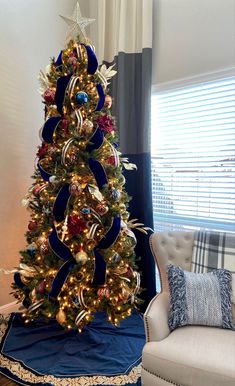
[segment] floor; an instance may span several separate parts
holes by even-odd
[[[0,386],[14,386],[18,384],[14,382],[0,374]]]

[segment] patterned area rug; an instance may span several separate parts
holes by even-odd
[[[20,314],[15,313],[5,317],[1,316],[0,325],[0,338],[1,342],[0,359],[0,372],[11,379],[24,385],[65,386],[99,386],[103,385],[110,386],[119,385],[140,386],[141,356],[142,350],[145,340],[143,321],[140,314],[134,313],[122,322],[119,328],[114,327],[107,322],[104,314],[97,314],[95,320],[86,328],[82,334],[72,331],[64,331],[54,319],[49,322],[41,321],[33,322],[29,325],[25,326],[21,319]]]

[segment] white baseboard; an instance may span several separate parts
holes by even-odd
[[[12,302],[2,306],[0,306],[0,314],[9,314],[9,313],[18,311],[19,307],[19,303],[18,305],[16,301],[14,301]]]

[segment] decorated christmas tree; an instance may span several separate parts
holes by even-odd
[[[114,118],[111,114],[112,99],[108,93],[109,79],[116,74],[112,67],[98,66],[94,48],[86,38],[84,28],[93,20],[82,18],[78,3],[72,18],[64,18],[70,26],[70,37],[64,50],[60,52],[57,60],[53,59],[45,72],[40,72],[41,93],[45,107],[45,122],[40,132],[42,143],[38,150],[36,167],[33,176],[33,183],[23,201],[30,211],[31,217],[26,235],[27,247],[22,251],[19,269],[15,274],[13,287],[15,296],[24,306],[23,316],[26,323],[39,317],[54,318],[65,328],[75,328],[81,331],[85,325],[91,321],[97,311],[105,311],[109,321],[115,325],[130,315],[139,302],[137,295],[140,289],[140,275],[136,270],[134,248],[137,242],[132,228],[146,232],[146,228],[135,220],[129,220],[128,204],[129,198],[124,188],[125,182],[123,168],[131,169],[135,167],[117,150],[117,130]]]

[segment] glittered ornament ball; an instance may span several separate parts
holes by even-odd
[[[119,254],[115,253],[112,257],[112,258],[115,263],[119,263],[121,259],[121,256]]]
[[[68,163],[73,165],[77,163],[78,161],[78,157],[76,153],[71,153],[68,158],[68,160],[67,158]]]
[[[86,222],[81,218],[79,218],[79,216],[75,214],[68,217],[68,230],[71,235],[71,236],[75,236],[79,234],[85,230],[86,228]]]
[[[56,184],[59,183],[59,180],[57,176],[53,175],[49,178],[49,182],[52,184]]]
[[[108,206],[102,203],[100,203],[96,206],[96,210],[98,214],[102,216],[106,214],[107,213],[109,209]]]
[[[28,225],[28,229],[31,231],[33,231],[37,230],[38,226],[37,222],[35,221],[30,221]]]
[[[49,88],[45,91],[43,96],[46,103],[53,103],[54,101],[55,95],[55,91]]]
[[[64,311],[61,309],[60,309],[56,315],[56,319],[59,324],[61,324],[65,323],[66,319],[66,315]]]
[[[48,254],[49,250],[49,246],[48,241],[44,241],[40,246],[40,251],[43,255]]]
[[[71,195],[76,197],[76,196],[80,195],[82,191],[82,187],[80,183],[76,181],[71,183],[69,188]]]
[[[121,195],[120,191],[116,189],[113,189],[111,192],[111,197],[116,201],[118,201],[120,199]]]
[[[110,297],[110,293],[108,288],[106,287],[101,287],[103,288],[99,288],[97,292],[97,295],[100,297],[104,297],[108,298]]]
[[[33,303],[36,302],[37,298],[36,294],[37,296],[35,288],[30,292],[29,296],[31,300]]]
[[[82,265],[86,264],[86,263],[88,259],[88,254],[87,256],[86,252],[82,251],[80,251],[75,255],[75,259],[77,263],[81,263]]]
[[[115,156],[111,155],[111,156],[107,158],[107,163],[114,166],[117,166],[118,162],[117,158]]]
[[[88,101],[88,96],[85,92],[81,91],[80,90],[77,94],[76,92],[75,99],[77,104],[81,106],[87,103]]]
[[[84,133],[90,134],[92,133],[94,125],[93,126],[93,122],[87,119],[83,122],[82,129],[86,132]]]
[[[90,208],[85,207],[81,209],[81,213],[85,215],[91,214],[89,213],[91,212]]]

